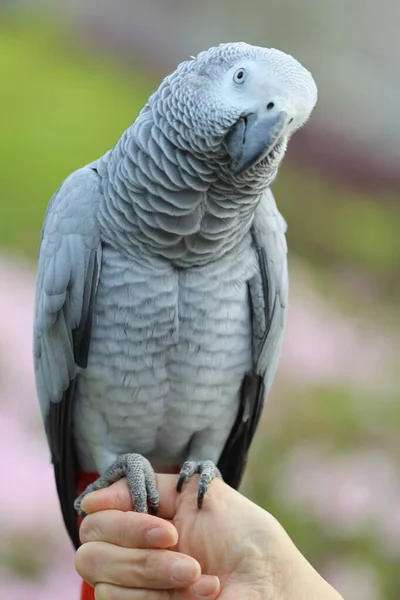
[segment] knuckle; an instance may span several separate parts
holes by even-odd
[[[127,494],[127,486],[126,484],[123,486],[116,486],[115,493],[115,500],[113,508],[119,510],[132,510],[133,506],[131,498],[130,493]]]
[[[98,562],[96,556],[95,546],[95,542],[88,542],[79,547],[75,555],[75,568],[79,575],[85,580],[92,581],[96,571]]]
[[[98,583],[94,589],[94,596],[95,600],[121,600],[121,593],[120,588],[115,586],[104,583]],[[136,589],[134,592],[132,589],[132,598],[140,598],[140,600],[172,600],[174,595],[167,590]],[[126,593],[125,595],[126,588],[124,588],[124,596],[122,597],[126,598]],[[136,594],[138,591],[140,595]]]
[[[171,595],[168,590],[158,590],[142,589],[140,594],[140,600],[171,600]]]
[[[142,564],[142,569],[145,576],[146,577],[150,577],[154,574],[155,566],[153,556],[154,553],[150,552],[149,550],[145,550],[143,553],[141,562]]]
[[[116,600],[116,597],[113,592],[113,588],[107,584],[104,583],[100,583],[95,586],[94,590],[94,594],[95,600]]]
[[[157,598],[153,598],[155,597],[149,595],[147,599],[146,597],[146,600],[171,600],[172,596],[172,592],[171,592],[168,590],[161,590],[157,592]]]
[[[153,527],[154,527],[154,523],[153,518],[146,514],[133,512],[122,513],[119,525],[120,525],[118,532],[118,539],[121,545],[127,548],[144,548],[149,545],[146,535],[147,531]]]
[[[89,515],[84,518],[80,527],[79,533],[81,542],[84,543],[88,541],[92,541],[100,539],[100,533],[96,524],[96,520],[94,515]]]
[[[136,518],[136,513],[131,512],[121,513],[118,523],[118,529],[116,526],[116,531],[119,542],[121,546],[128,548],[133,548],[137,547],[138,543],[138,538],[140,530],[139,525]]]
[[[160,554],[150,550],[143,550],[141,554],[140,567],[142,574],[144,580],[150,580],[156,578],[158,579],[163,569],[162,568],[163,561]]]

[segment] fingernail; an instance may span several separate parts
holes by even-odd
[[[146,535],[149,542],[152,546],[162,548],[166,548],[174,546],[178,540],[178,536],[176,530],[167,529],[159,527],[157,527],[149,530]]]
[[[172,575],[175,580],[180,583],[190,584],[198,578],[200,574],[200,567],[197,562],[184,559],[178,559],[174,564],[172,570]]]
[[[200,597],[205,597],[214,596],[218,593],[220,586],[220,582],[217,576],[204,575],[193,585],[193,589],[196,595]]]
[[[87,501],[94,493],[95,492],[90,492],[84,497],[81,503],[81,507],[82,511],[86,513],[87,512],[85,508]]]

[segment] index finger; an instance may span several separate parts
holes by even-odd
[[[131,511],[100,510],[93,513],[84,518],[80,528],[80,539],[82,543],[93,541],[105,542],[127,548],[169,548],[177,545],[178,537],[176,529],[169,521],[152,515],[135,513]]]
[[[125,477],[109,487],[101,490],[89,493],[82,501],[82,509],[88,514],[99,511],[106,510],[112,510],[129,511],[133,510],[133,505]],[[166,519],[172,519],[176,513],[177,479],[176,475],[156,474],[157,486],[160,497],[160,506],[156,516]]]

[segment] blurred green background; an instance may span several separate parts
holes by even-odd
[[[55,594],[68,599],[79,583],[72,570],[72,553],[61,523],[35,397],[31,360],[31,330],[36,254],[45,208],[51,195],[70,172],[106,152],[128,126],[164,74],[187,56],[220,41],[240,39],[267,46],[274,45],[292,53],[314,73],[321,93],[317,112],[290,150],[273,189],[279,207],[288,223],[291,281],[291,301],[288,328],[279,373],[253,449],[243,490],[280,520],[311,563],[347,597],[356,600],[399,599],[398,567],[400,554],[399,401],[400,333],[397,306],[399,290],[400,244],[399,180],[396,141],[400,149],[400,120],[391,110],[393,80],[375,65],[378,59],[386,65],[394,52],[387,35],[379,57],[368,55],[367,28],[361,37],[356,12],[353,17],[341,1],[324,11],[325,4],[282,2],[248,3],[227,24],[222,7],[211,20],[214,3],[205,3],[200,25],[195,26],[198,13],[187,11],[182,2],[119,3],[68,3],[53,13],[42,2],[35,8],[0,6],[1,201],[0,206],[0,416],[4,429],[0,465],[13,481],[13,489],[26,485],[33,492],[17,499],[0,490],[0,586],[8,597],[46,600]],[[182,31],[166,31],[165,15],[180,16]],[[258,9],[264,11],[266,28],[256,25]],[[398,12],[397,4],[388,2],[388,11]],[[343,66],[346,77],[334,67]]]

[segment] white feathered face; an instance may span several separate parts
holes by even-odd
[[[222,147],[230,158],[232,170],[236,173],[242,172],[269,157],[283,156],[289,137],[307,121],[317,101],[317,89],[312,75],[292,57],[278,50],[255,47],[242,42],[222,45],[200,53],[196,59],[181,64],[167,80],[172,93],[169,105],[174,122],[183,138],[194,145],[196,150],[206,147],[215,153]]]

